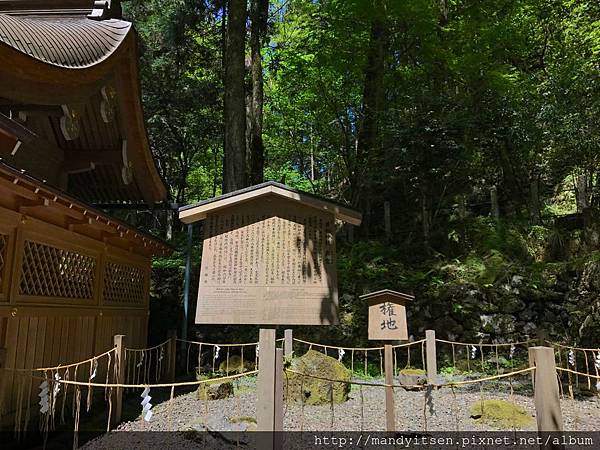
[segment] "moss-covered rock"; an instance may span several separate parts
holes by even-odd
[[[470,414],[472,418],[481,423],[500,429],[510,429],[514,428],[521,429],[526,429],[533,425],[533,417],[527,413],[524,409],[510,402],[502,400],[491,399],[489,400],[481,400],[474,403],[470,409]]]
[[[399,383],[403,386],[405,390],[416,390],[420,388],[414,386],[423,385],[427,383],[427,378],[425,370],[414,368],[405,368],[400,371],[399,376]]]
[[[318,405],[330,403],[332,398],[335,403],[341,403],[347,401],[351,386],[347,383],[332,382],[306,376],[290,373],[284,383],[284,392],[286,397],[310,405]],[[305,355],[292,361],[291,368],[295,371],[333,380],[351,381],[352,372],[336,359],[310,349]]]
[[[229,381],[208,381],[208,382],[200,384],[197,391],[198,399],[201,400],[214,400],[223,399],[228,397],[233,396],[234,392],[233,384]],[[205,380],[209,378],[203,375],[198,375],[197,378],[199,380]]]

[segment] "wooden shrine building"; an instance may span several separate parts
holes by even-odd
[[[171,251],[165,244],[149,235],[109,216],[93,206],[126,203],[153,205],[166,199],[167,192],[155,166],[147,139],[141,105],[138,75],[136,39],[131,23],[121,20],[119,1],[67,0],[38,1],[30,0],[0,0],[0,368],[27,368],[65,364],[89,358],[112,347],[114,334],[126,334],[128,347],[144,347],[146,343],[151,257]],[[14,392],[10,372],[1,371],[3,393]]]

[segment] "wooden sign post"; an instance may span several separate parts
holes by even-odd
[[[406,316],[406,303],[415,297],[387,289],[363,295],[360,298],[368,301],[368,334],[369,340],[384,340],[384,362],[386,393],[386,428],[388,432],[396,432],[394,392],[392,385],[394,384],[393,361],[393,350],[390,341],[399,340],[404,341],[408,340],[408,332]]]
[[[360,214],[341,205],[275,182],[267,182],[179,209],[179,217],[185,224],[204,219],[201,267],[196,315],[196,324],[254,324],[271,326],[260,330],[257,419],[257,428],[261,431],[274,431],[283,429],[282,398],[283,355],[275,349],[275,325],[330,325],[338,322],[338,304],[335,241],[336,220],[358,225],[362,222]],[[261,448],[273,447],[273,441],[269,444],[261,443]]]

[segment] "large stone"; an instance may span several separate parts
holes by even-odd
[[[425,371],[421,369],[415,369],[407,368],[401,370],[399,374],[399,384],[402,385],[405,390],[419,390],[418,386],[427,384],[427,376]]]
[[[328,381],[308,376],[304,376],[291,372],[284,381],[284,394],[287,398],[310,405],[318,405],[330,403],[333,397],[333,403],[341,403],[347,401],[351,387],[349,383]],[[303,374],[316,376],[330,380],[351,381],[352,372],[336,359],[310,349],[305,355],[292,361],[291,369]]]
[[[229,381],[220,381],[210,382],[210,381],[199,385],[197,392],[198,394],[198,399],[203,400],[214,400],[223,399],[228,397],[233,396],[234,392],[233,384]],[[203,379],[200,376],[199,379]]]

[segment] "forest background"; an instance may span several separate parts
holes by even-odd
[[[185,0],[143,0],[124,3],[124,16],[133,22],[139,34],[143,101],[151,147],[171,195],[170,207],[191,203],[265,180],[273,180],[351,205],[363,213],[363,225],[352,232],[345,227],[338,232],[338,269],[341,315],[338,327],[312,327],[311,338],[353,345],[366,343],[366,306],[357,296],[383,287],[413,293],[417,298],[409,308],[409,332],[418,339],[430,327],[441,337],[492,342],[547,336],[581,344],[599,343],[600,317],[600,3],[590,0]],[[177,250],[172,257],[154,260],[151,332],[157,338],[181,321],[186,233],[168,204],[163,211],[137,212],[135,219],[170,241]],[[191,327],[199,337],[254,340],[257,335],[252,327]],[[191,301],[195,302],[200,252],[194,245]],[[391,227],[386,231],[384,214],[388,203]]]

